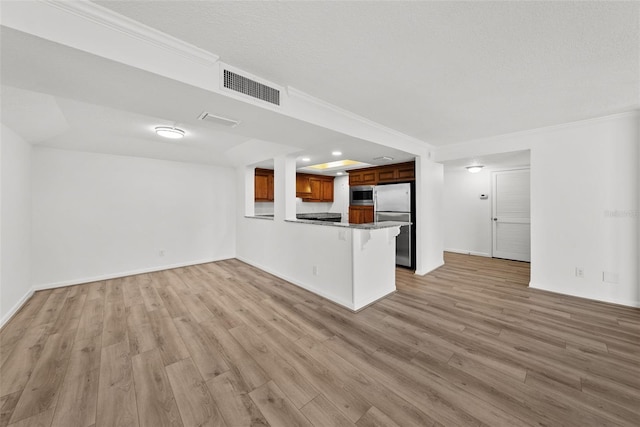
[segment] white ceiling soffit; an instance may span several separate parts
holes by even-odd
[[[521,150],[512,152],[493,154],[453,160],[443,162],[445,171],[458,172],[463,172],[468,173],[465,166],[474,165],[483,165],[488,170],[504,169],[530,166],[530,150]]]
[[[251,140],[277,141],[279,145],[291,147],[290,152],[308,151],[319,156],[318,162],[331,159],[330,150],[339,148],[367,162],[371,150],[387,155],[407,154],[267,110],[253,105],[84,52],[5,27],[0,27],[2,58],[0,73],[3,85],[26,91],[54,96],[72,130],[63,137],[40,142],[59,148],[170,159],[169,154],[175,154],[176,160],[228,164],[242,161],[238,154],[244,150],[234,151],[230,158],[217,155]],[[189,132],[201,133],[198,140],[185,138],[180,146],[157,148],[150,144],[148,137],[157,138],[150,131],[147,137],[132,127],[136,118],[141,126],[151,126],[151,120],[159,121],[155,125],[179,125]],[[226,117],[241,119],[242,124],[234,128],[205,124],[197,118],[204,111]],[[210,146],[206,156],[191,144]],[[89,124],[95,125],[95,140],[89,141]],[[109,135],[123,139],[118,144]],[[73,107],[74,103],[82,103],[86,107]],[[3,114],[3,122],[11,117]],[[103,126],[107,120],[110,126]]]
[[[119,15],[106,8],[87,1],[77,2],[26,1],[22,2],[8,2],[3,6],[2,25],[17,30],[107,59],[229,97],[266,109],[342,133],[406,151],[422,153],[430,148],[429,144],[341,109],[289,87],[278,89],[280,105],[258,100],[248,94],[226,89],[222,83],[223,69],[230,66],[217,60],[217,56],[190,44],[156,30],[146,24],[136,28],[136,21],[125,17],[119,21]],[[244,70],[236,69],[242,76],[273,87],[279,86]],[[166,3],[156,3],[162,9]],[[295,101],[289,106],[290,97]]]
[[[8,126],[26,141],[33,145],[69,131],[70,127],[55,98],[50,95],[22,90],[5,86],[0,86],[0,97],[2,117],[2,123]]]
[[[537,128],[607,115],[640,106],[639,2],[298,2],[98,1],[101,5],[220,56],[222,60],[283,86],[290,86],[418,139],[440,145]]]

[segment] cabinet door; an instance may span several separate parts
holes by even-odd
[[[377,182],[376,170],[368,170],[362,172],[362,179],[361,184],[364,185],[375,185]]]
[[[397,177],[399,181],[409,181],[415,179],[415,165],[412,161],[411,163],[403,164],[398,167],[397,173]]]
[[[309,201],[321,201],[322,199],[322,182],[320,179],[316,178],[309,178],[309,181],[311,190],[311,194],[308,198]]]
[[[349,174],[349,185],[352,186],[357,185],[361,185],[362,183],[362,172],[350,171]]]
[[[268,174],[267,187],[267,196],[269,201],[274,201],[274,175],[273,174],[269,175]]]
[[[255,175],[254,186],[254,197],[256,201],[268,201],[268,175]]]
[[[333,179],[329,179],[331,180],[323,180],[321,184],[322,199],[320,199],[324,202],[333,202],[334,200],[334,183]]]
[[[296,196],[304,199],[311,196],[311,187],[310,185],[309,176],[304,174],[296,174]]]
[[[381,168],[376,171],[377,178],[377,182],[393,182],[397,179],[396,173],[396,169],[392,167],[388,167],[390,168]]]
[[[349,223],[357,224],[368,223],[374,222],[374,210],[372,206],[349,206]]]

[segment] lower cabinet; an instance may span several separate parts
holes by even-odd
[[[349,206],[349,223],[356,224],[370,223],[374,222],[374,206]]]

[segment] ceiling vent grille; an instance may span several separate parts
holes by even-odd
[[[202,112],[198,117],[198,119],[203,121],[208,122],[214,123],[220,125],[235,128],[240,122],[240,121],[219,116],[212,114],[208,112]]]
[[[268,102],[275,105],[280,105],[280,90],[265,85],[235,73],[225,69],[224,72],[224,87],[231,90],[236,91],[260,100]]]

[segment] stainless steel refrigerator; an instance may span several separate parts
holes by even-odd
[[[413,213],[413,204],[412,185],[408,183],[397,184],[379,185],[374,187],[374,200],[375,218],[376,222],[391,221],[415,222],[415,217]],[[400,227],[400,233],[396,238],[396,264],[402,266],[410,268],[415,268],[414,254],[415,246],[414,242],[415,236],[413,225],[408,225]]]

